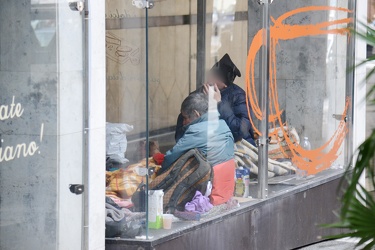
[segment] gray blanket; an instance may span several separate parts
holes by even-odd
[[[106,203],[105,205],[106,211],[106,222],[112,222],[110,221],[118,222],[125,218],[125,212],[116,208],[110,204]]]

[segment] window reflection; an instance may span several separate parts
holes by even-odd
[[[56,25],[55,20],[31,20],[31,25],[34,31],[36,37],[41,47],[47,47],[50,43],[55,35],[56,31]]]
[[[213,4],[212,23],[213,30],[211,38],[211,54],[215,59],[215,63],[219,58],[219,51],[223,44],[233,41],[233,23],[235,19],[235,14],[236,0],[214,0]]]
[[[51,0],[31,0],[31,13],[32,19],[30,24],[39,43],[40,47],[46,47],[50,44],[54,37],[56,33],[55,7],[55,1]]]

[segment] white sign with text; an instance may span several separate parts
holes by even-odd
[[[15,145],[11,145],[7,146],[5,141],[1,138],[0,155],[0,162],[6,162],[14,160],[19,158],[23,158],[30,157],[36,154],[37,152],[40,153],[38,145],[36,141],[26,142],[20,143]],[[14,119],[19,118],[24,114],[24,109],[21,103],[15,102],[15,96],[13,96],[11,104],[0,104],[0,121],[5,121],[9,119]],[[43,139],[44,123],[42,123],[40,129],[40,143]]]

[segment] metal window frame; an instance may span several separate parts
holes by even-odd
[[[346,97],[350,99],[350,104],[347,113],[347,117],[346,121],[349,129],[346,137],[345,150],[344,149],[345,155],[345,163],[352,166],[352,159],[353,153],[355,149],[353,143],[353,136],[354,118],[353,120],[354,114],[354,106],[355,102],[354,97],[355,69],[352,70],[347,70],[346,79]],[[351,69],[356,64],[355,60],[355,56],[356,36],[349,33],[348,37],[347,54],[346,69]],[[348,9],[353,12],[348,13],[348,18],[353,18],[353,22],[348,26],[355,30],[357,21],[356,17],[357,7],[357,0],[348,0]]]
[[[259,136],[258,145],[258,170],[259,168],[258,177],[258,198],[263,199],[268,198],[268,147],[269,139],[268,141],[269,127],[268,125],[269,121],[269,83],[270,77],[269,78],[270,45],[270,22],[269,8],[270,2],[268,0],[260,2],[261,18],[262,26],[263,44],[260,51],[259,56],[259,74],[260,78],[259,91],[260,91],[259,98],[260,109],[262,113],[262,118],[259,122],[259,130],[263,133]],[[250,25],[249,20],[247,25]]]
[[[197,0],[197,53],[196,60],[197,58],[196,69],[196,89],[200,88],[203,84],[205,80],[205,76],[206,54],[206,3],[207,5],[206,0]]]

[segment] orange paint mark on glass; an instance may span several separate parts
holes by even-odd
[[[275,19],[271,17],[273,24],[270,28],[270,87],[269,96],[270,94],[270,109],[269,122],[276,128],[276,122],[282,125],[281,115],[284,111],[280,109],[278,99],[276,74],[277,70],[276,63],[276,46],[280,40],[289,40],[302,37],[330,34],[340,35],[344,35],[349,32],[348,28],[330,28],[331,26],[342,25],[346,25],[352,21],[351,17],[314,24],[300,25],[294,25],[282,23],[288,18],[299,13],[319,11],[330,11],[351,12],[348,9],[328,6],[309,6],[290,11]],[[343,119],[341,120],[337,129],[330,139],[323,145],[313,150],[305,150],[298,145],[293,144],[285,130],[281,129],[288,145],[293,155],[292,159],[293,163],[303,170],[307,170],[308,174],[314,174],[330,167],[337,158],[340,153],[339,151],[342,144],[348,131],[348,128],[344,120],[351,100],[346,100],[345,110],[342,115]],[[262,34],[263,30],[259,30],[254,37],[248,52],[246,67],[246,87],[247,103],[252,107],[254,114],[257,119],[262,119],[263,115],[258,103],[257,94],[255,84],[255,60],[258,52],[263,44],[263,38]],[[262,134],[256,127],[253,120],[250,117],[255,133]],[[279,130],[275,129],[273,134],[277,135]]]

